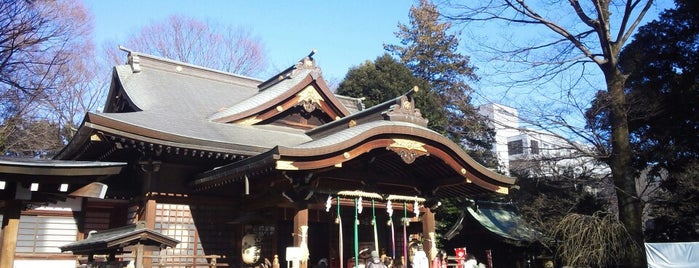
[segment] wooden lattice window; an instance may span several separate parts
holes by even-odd
[[[17,253],[61,253],[58,247],[76,241],[78,231],[75,219],[73,217],[57,216],[28,216],[22,215],[20,218],[16,250]]]
[[[179,240],[181,242],[174,248],[169,248],[161,251],[159,254],[165,258],[165,263],[176,263],[180,264],[189,263],[193,264],[196,263],[202,264],[207,262],[203,255],[205,255],[190,211],[189,205],[171,204],[156,204],[156,211],[155,226],[154,230],[172,238]],[[157,263],[161,260],[155,260]]]

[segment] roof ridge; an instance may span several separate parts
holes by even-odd
[[[293,78],[300,70],[309,69],[313,70],[311,73],[316,80],[318,75],[319,77],[321,73],[320,69],[315,63],[315,61],[312,56],[316,53],[316,49],[313,49],[309,54],[301,59],[296,63],[265,81],[259,84],[258,87],[259,91],[262,91],[286,79]]]
[[[305,133],[315,139],[325,135],[329,135],[329,132],[334,132],[333,129],[338,128],[352,127],[358,124],[370,122],[376,120],[376,117],[380,117],[384,120],[393,121],[402,121],[425,127],[427,127],[427,120],[422,115],[419,109],[415,107],[413,94],[419,91],[419,87],[415,86],[405,93],[395,98],[390,99],[384,102],[365,109],[309,130]]]
[[[127,58],[127,63],[131,68],[133,73],[138,73],[142,71],[142,65],[152,67],[159,70],[181,72],[184,66],[185,67],[199,72],[211,74],[216,76],[229,78],[227,81],[233,78],[237,80],[241,79],[247,82],[257,84],[262,83],[261,79],[251,77],[237,74],[214,69],[180,61],[141,52],[134,51],[119,45],[119,49],[128,53]],[[189,73],[189,75],[206,77],[211,78],[210,76],[200,75]],[[165,66],[174,66],[174,68],[165,68]]]

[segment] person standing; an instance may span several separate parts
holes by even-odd
[[[412,263],[412,268],[429,268],[429,261],[425,253],[419,244],[415,244],[413,247],[414,249]]]
[[[464,268],[479,268],[478,262],[477,261],[474,255],[470,253],[468,253],[467,256],[466,261],[464,264]]]
[[[387,268],[385,264],[382,261],[377,251],[373,250],[375,251],[371,251],[371,255],[369,260],[366,265],[366,268]]]

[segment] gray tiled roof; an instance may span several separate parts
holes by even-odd
[[[2,167],[9,166],[13,166],[33,168],[89,168],[114,167],[123,166],[127,163],[119,162],[112,162],[90,161],[80,161],[60,160],[44,159],[26,158],[22,158],[0,157],[0,172],[3,171]]]
[[[276,146],[268,141],[273,141],[279,145],[291,146],[312,140],[299,130],[288,128],[274,130],[270,128],[232,124],[216,123],[200,118],[194,118],[172,113],[161,113],[149,111],[128,113],[104,113],[95,115],[109,119],[115,122],[124,123],[137,128],[140,135],[177,142],[181,142],[196,145],[215,146],[230,149],[254,152],[261,152]],[[153,133],[152,137],[146,133]]]
[[[175,113],[179,116],[205,118],[209,115],[239,102],[252,96],[257,93],[257,88],[253,85],[238,84],[210,79],[206,77],[187,75],[187,74],[145,67],[138,73],[133,73],[128,65],[116,67],[117,74],[127,94],[137,107],[145,111],[156,111],[164,113]]]
[[[395,121],[390,121],[380,120],[357,125],[357,126],[343,130],[328,136],[295,146],[292,148],[303,149],[320,148],[334,145],[350,139],[368,131],[373,128],[380,127],[406,127],[418,130],[430,132],[439,135],[439,134],[429,129],[410,123]]]
[[[280,95],[286,92],[303,80],[312,70],[310,69],[301,69],[293,76],[288,79],[285,79],[262,91],[226,109],[214,114],[208,118],[212,120],[238,114],[255,108],[268,102],[274,99]]]
[[[92,123],[151,138],[194,145],[210,146],[246,152],[253,154],[265,151],[277,145],[292,146],[311,140],[303,131],[291,128],[279,127],[250,126],[212,122],[208,118],[215,114],[224,114],[250,109],[288,90],[307,75],[306,70],[258,94],[257,85],[262,81],[218,72],[167,60],[143,55],[139,72],[134,72],[130,64],[115,67],[116,74],[127,96],[141,111],[126,113],[90,113],[88,120]]]
[[[364,106],[363,100],[366,98],[358,98],[341,95],[335,94],[335,97],[347,108],[349,112],[353,114],[365,109],[365,104]]]
[[[61,251],[71,251],[75,254],[100,253],[111,251],[115,251],[129,245],[133,245],[139,243],[149,245],[155,245],[173,247],[180,242],[173,238],[164,235],[155,231],[145,228],[145,223],[139,222],[139,223],[92,233],[85,239],[67,244],[60,247]]]
[[[252,155],[267,151],[277,146],[300,149],[326,146],[358,134],[377,126],[417,127],[426,131],[432,131],[414,124],[381,120],[357,126],[328,137],[315,140],[301,130],[289,127],[275,126],[247,125],[215,122],[215,119],[239,114],[266,105],[296,86],[314,72],[318,68],[300,68],[284,74],[283,78],[261,91],[257,87],[263,81],[220,72],[152,56],[137,54],[142,58],[129,64],[115,67],[117,78],[128,98],[140,111],[125,113],[90,113],[87,120],[97,128],[109,128],[129,134],[163,141],[180,143],[185,146],[203,146],[236,151],[240,153]],[[344,102],[353,102],[358,110],[361,106],[360,99],[339,97]]]

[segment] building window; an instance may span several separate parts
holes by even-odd
[[[531,140],[530,143],[531,150],[531,154],[539,154],[539,142],[535,140]]]
[[[508,151],[509,155],[515,155],[522,154],[523,152],[523,141],[521,140],[518,140],[514,141],[508,142]]]
[[[75,219],[73,217],[53,216],[29,216],[21,215],[17,237],[16,252],[19,253],[62,253],[58,247],[76,241],[78,231]]]
[[[155,231],[180,241],[180,243],[174,248],[164,249],[165,253],[160,255],[172,256],[166,258],[165,262],[191,263],[192,265],[206,263],[205,258],[192,258],[193,256],[204,255],[204,252],[196,230],[189,206],[190,205],[172,204],[167,204],[157,203],[156,208]]]

